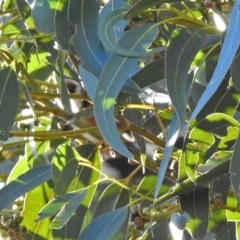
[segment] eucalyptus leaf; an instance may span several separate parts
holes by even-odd
[[[117,96],[129,75],[128,75],[136,65],[138,61],[138,58],[132,58],[124,57],[116,54],[112,54],[110,58],[105,67],[100,77],[96,92],[94,99],[94,112],[96,120],[102,134],[107,142],[116,150],[127,157],[132,158],[133,156],[122,143],[117,130],[115,122],[114,114],[114,110],[115,100]],[[158,33],[156,26],[151,28],[151,32],[149,29],[154,24],[147,24],[134,28],[126,33],[121,40],[119,44],[134,50],[135,49],[137,50],[142,48],[142,45],[146,46],[150,45]],[[144,29],[148,29],[150,31],[148,35],[142,35]]]
[[[128,209],[127,207],[123,207],[116,210],[104,214],[92,221],[83,231],[80,235],[79,234],[78,240],[100,240],[104,239],[105,240],[109,240],[117,231],[122,225],[126,219],[128,213]]]
[[[51,223],[49,227],[51,228],[58,229],[63,227],[69,220],[72,215],[76,210],[83,200],[86,194],[86,191],[82,191],[82,192],[75,193],[75,197],[74,195],[61,209],[57,214]]]
[[[154,24],[145,24],[149,26],[140,28],[138,29],[142,32],[138,34],[144,36],[145,40],[142,39],[142,44],[136,49],[127,49],[120,45],[122,44],[117,44],[115,38],[113,28],[114,26],[123,16],[126,13],[127,9],[121,8],[123,9],[118,9],[108,14],[100,23],[98,33],[101,40],[105,47],[112,52],[123,56],[134,57],[138,57],[150,55],[163,51],[167,48],[163,47],[159,47],[154,49],[148,50],[149,45],[147,35],[153,42],[154,38],[153,39],[152,35],[155,35],[153,30],[151,29],[154,28],[157,32],[156,27],[158,27]]]
[[[102,44],[98,36],[98,31],[99,13],[100,7],[99,3],[94,0],[80,0],[79,5],[81,6],[81,10],[79,14],[80,23],[77,26],[75,35],[72,38],[72,42],[79,57],[90,72],[96,76],[99,77],[102,71],[102,70],[108,59],[108,55],[104,49]]]
[[[183,127],[185,123],[186,107],[187,102],[189,98],[186,98],[187,93],[186,91],[188,75],[190,68],[192,62],[197,53],[203,46],[207,37],[205,33],[201,30],[182,28],[184,29],[176,29],[172,34],[166,53],[166,67],[165,71],[167,88],[173,105],[175,109],[178,116],[180,122],[180,126]]]
[[[0,140],[7,141],[10,135],[10,131],[14,123],[15,117],[17,113],[18,106],[19,90],[19,86],[17,81],[17,77],[16,75],[10,67],[5,67],[7,68],[2,68],[0,71],[0,80],[1,78],[0,85],[0,117],[1,115],[0,122]]]

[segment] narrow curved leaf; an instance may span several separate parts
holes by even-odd
[[[174,31],[171,37],[169,45],[166,52],[165,72],[167,88],[173,105],[179,118],[181,128],[185,123],[186,106],[188,99],[186,97],[187,93],[186,90],[188,77],[191,64],[198,51],[201,49],[207,37],[205,33],[201,30],[190,29],[182,28]]]
[[[104,49],[102,44],[98,36],[98,29],[99,13],[100,7],[99,3],[94,0],[80,0],[79,3],[81,7],[81,10],[78,17],[80,19],[80,23],[77,25],[76,32],[72,39],[73,44],[78,55],[82,60],[87,69],[96,76],[99,77],[102,71],[102,70],[108,59],[108,55]]]
[[[97,87],[96,94],[94,100],[94,112],[97,123],[103,136],[108,143],[116,150],[122,154],[127,157],[132,158],[133,156],[123,144],[119,136],[117,128],[115,123],[114,112],[115,99],[120,91],[129,75],[137,64],[139,58],[131,58],[125,57],[115,54],[113,54],[110,58],[105,67],[102,73]],[[151,27],[155,24],[144,24],[146,25],[139,26],[127,32],[121,39],[119,44],[124,46],[132,50],[142,48],[143,43],[145,47],[150,45],[157,35],[158,33],[158,27]],[[141,34],[146,31],[141,30],[143,29],[149,29],[150,27],[151,31],[146,35]]]
[[[111,0],[107,3],[106,3],[100,13],[99,18],[99,22],[101,22],[104,17],[108,15],[110,13],[117,9],[124,8],[129,8],[129,5],[123,0]],[[123,36],[125,28],[129,22],[129,20],[121,20],[114,26],[114,30],[115,40],[116,42]]]
[[[189,122],[193,121],[193,120],[198,114],[204,106],[209,100],[215,92],[221,83],[225,76],[231,64],[238,49],[240,42],[240,27],[239,29],[240,21],[240,13],[238,3],[239,5],[238,1],[234,1],[234,3],[230,16],[229,23],[221,52],[219,58],[218,63],[216,67],[213,75],[206,89],[202,95],[196,107],[193,112]]]
[[[51,179],[51,167],[48,165],[44,166],[40,167],[34,168],[21,175],[12,181],[7,185],[0,190],[0,210],[4,209],[5,208],[12,202],[32,189],[36,187],[42,183]]]
[[[15,117],[17,112],[18,106],[19,91],[19,87],[16,75],[9,66],[0,70],[0,106],[0,140],[7,141],[10,135],[10,131],[14,123]]]
[[[106,48],[112,52],[123,56],[134,57],[138,57],[150,55],[163,51],[167,48],[163,47],[159,47],[154,49],[148,50],[149,45],[148,40],[145,36],[145,38],[146,44],[142,38],[142,43],[141,47],[138,47],[138,49],[130,49],[130,50],[125,48],[119,44],[116,43],[116,41],[113,29],[115,24],[119,21],[126,12],[128,10],[123,8],[124,9],[118,9],[114,11],[109,14],[100,22],[98,31],[99,37]],[[152,24],[147,24],[149,28],[139,28],[139,31],[142,31],[141,35],[143,36],[148,35],[150,39],[151,39],[153,34],[156,37],[153,31],[152,32],[152,28],[156,29],[158,25]],[[152,42],[154,39],[153,37]]]
[[[158,174],[156,186],[154,194],[154,199],[157,199],[158,195],[162,185],[168,165],[174,146],[175,143],[178,137],[180,128],[180,124],[176,111],[174,111],[174,112],[171,123],[170,122],[169,130],[166,141],[166,145],[164,151],[163,157],[162,159],[160,168]]]
[[[118,230],[123,224],[126,219],[128,213],[128,209],[127,207],[123,207],[108,213],[104,214],[92,221],[92,223],[85,228],[78,238],[78,240],[109,240]]]

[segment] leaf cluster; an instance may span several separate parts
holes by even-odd
[[[137,1],[111,0],[107,3],[94,0],[25,0],[6,0],[1,2],[0,19],[0,133],[1,147],[0,178],[3,186],[0,192],[0,238],[45,240],[50,239],[109,240],[200,239],[240,239],[240,191],[239,184],[240,166],[238,160],[240,152],[239,123],[239,105],[240,93],[239,74],[240,14],[238,1],[215,1],[141,0]]]

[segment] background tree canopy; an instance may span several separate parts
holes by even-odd
[[[133,239],[144,240],[203,240],[240,240],[240,139],[239,135],[240,63],[239,51],[240,35],[240,4],[238,0],[195,0],[191,1],[165,0],[141,0],[137,1],[111,0],[107,3],[93,0],[2,0],[0,14],[0,65],[0,136],[1,146],[0,178],[2,186],[0,193],[0,239],[43,239],[113,240]]]

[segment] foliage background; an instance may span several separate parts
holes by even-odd
[[[239,69],[240,17],[238,1],[177,1],[146,0],[134,1],[112,0],[106,4],[96,0],[14,0],[1,1],[0,94],[0,130],[1,150],[0,177],[4,187],[0,190],[1,238],[6,239],[105,239],[219,239],[240,240],[239,213],[240,190],[239,183],[240,166],[238,160],[240,146],[239,133]]]

